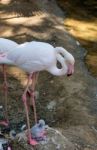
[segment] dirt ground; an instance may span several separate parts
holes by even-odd
[[[97,78],[97,27],[96,29],[97,25],[97,1],[95,0],[88,0],[82,1],[78,3],[75,2],[70,0],[66,1],[62,0],[58,0],[58,3],[63,10],[64,10],[66,15],[66,19],[64,21],[64,25],[66,29],[71,34],[84,46],[82,47],[85,47],[87,51],[87,54],[85,58],[85,62],[89,70],[92,74],[94,76]]]
[[[16,0],[18,1],[11,1],[7,4],[0,4],[0,36],[3,37],[14,40],[19,43],[35,40],[40,41],[45,41],[50,43],[55,46],[63,46],[74,55],[76,62],[75,69],[75,73],[71,78],[63,77],[55,77],[46,72],[40,72],[38,83],[36,89],[39,94],[37,101],[36,99],[38,119],[45,119],[46,123],[50,126],[62,129],[63,134],[73,143],[75,144],[75,150],[97,150],[97,129],[96,131],[97,123],[96,119],[97,113],[97,93],[96,95],[97,87],[97,82],[89,73],[84,63],[84,57],[86,53],[85,49],[81,47],[81,45],[71,36],[65,31],[64,26],[65,13],[59,8],[54,0],[50,1],[45,0],[43,1],[40,0],[34,1],[34,5],[31,0],[28,3],[26,0],[22,1]],[[26,75],[23,71],[17,68],[13,67],[7,67],[7,71],[9,87],[8,100],[9,98],[8,106],[8,110],[10,122],[11,126],[16,128],[18,133],[17,124],[22,124],[26,122],[24,107],[21,98],[27,80]],[[0,96],[1,100],[0,101],[0,105],[4,105],[4,93],[2,89],[3,78],[2,71],[1,67],[0,76],[0,85],[1,89]],[[23,150],[24,148],[19,146],[19,142],[13,143],[13,149]],[[31,109],[30,116],[31,124],[34,124],[33,112]]]

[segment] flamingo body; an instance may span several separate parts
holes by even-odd
[[[0,55],[1,53],[5,53],[9,52],[9,51],[19,45],[15,42],[11,40],[3,38],[0,38]]]
[[[13,64],[12,61],[11,61],[6,58],[4,57],[7,56],[8,51],[9,52],[17,46],[19,45],[15,42],[11,40],[3,38],[0,38],[0,60],[1,58],[0,64],[7,64],[8,65]]]
[[[65,75],[67,72],[68,68],[68,64],[66,64],[66,58],[63,58],[61,54],[51,45],[47,43],[43,42],[38,42],[32,41],[34,42],[25,43],[20,45],[15,48],[10,52],[9,52],[7,57],[9,61],[10,60],[17,66],[30,74],[34,72],[45,70],[53,74],[54,75]],[[58,68],[56,64],[57,64],[57,60],[58,61],[61,63],[62,67],[61,69]],[[71,56],[72,60],[74,60],[73,56],[68,52],[64,49],[64,51],[65,51]]]
[[[9,52],[8,59],[12,61],[18,66],[29,73],[43,70],[46,70],[46,68],[54,64],[52,63],[57,61],[56,60],[56,55],[54,49],[51,45],[39,42],[30,42],[32,43],[22,44],[16,48],[10,53]]]

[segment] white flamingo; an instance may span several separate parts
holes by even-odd
[[[5,57],[9,51],[10,51],[17,46],[19,45],[15,42],[11,40],[3,38],[0,38],[0,57]],[[6,118],[7,116],[7,100],[8,86],[6,76],[6,68],[5,64],[7,63],[0,63],[1,64],[3,68],[4,80],[3,87],[4,85],[5,97],[5,106],[6,112],[5,110],[6,114]],[[6,122],[2,121],[0,123],[3,124],[7,125]],[[7,117],[6,119],[8,119]]]
[[[68,75],[72,75],[74,71],[74,62],[75,62],[74,58],[68,51],[61,47],[57,47],[55,48],[51,45],[47,43],[43,42],[38,42],[32,41],[34,42],[25,43],[18,46],[8,53],[8,55],[4,58],[0,58],[0,61],[3,62],[3,61],[6,63],[11,64],[11,63],[22,69],[28,73],[29,75],[27,85],[22,97],[25,107],[27,120],[28,130],[28,137],[29,143],[32,145],[36,145],[34,144],[38,143],[31,138],[30,127],[28,111],[27,103],[27,99],[26,95],[29,87],[30,80],[32,80],[32,100],[34,111],[35,120],[37,123],[37,120],[34,97],[33,93],[34,93],[35,86],[37,79],[37,72],[44,70],[45,70],[52,74],[57,76]],[[57,66],[57,61],[60,62],[61,66],[60,70]]]

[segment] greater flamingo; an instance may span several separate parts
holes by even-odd
[[[13,64],[27,72],[29,75],[27,85],[22,97],[24,104],[26,113],[28,130],[28,138],[29,142],[31,145],[35,145],[37,142],[31,138],[30,126],[29,119],[27,103],[27,93],[29,86],[30,80],[32,80],[32,97],[31,95],[33,107],[34,108],[35,122],[37,122],[36,110],[34,98],[34,92],[35,86],[37,79],[37,75],[39,71],[45,70],[52,74],[57,76],[61,76],[66,74],[68,75],[72,75],[74,71],[74,65],[75,61],[73,56],[66,50],[62,47],[57,47],[55,48],[51,45],[47,43],[43,42],[39,42],[33,41],[34,42],[25,43],[18,46],[8,53],[7,57],[3,58],[0,59],[1,62],[9,63],[13,63]],[[57,61],[60,62],[61,66],[60,70],[57,66]]]
[[[4,38],[0,38],[0,57],[5,57],[9,51],[10,51],[17,46],[19,45],[15,42],[11,40]],[[4,85],[5,97],[5,108],[6,112],[5,110],[6,114],[6,117],[8,120],[7,115],[7,100],[8,86],[6,76],[6,68],[5,64],[7,63],[0,63],[1,64],[3,68],[4,80],[3,87]],[[6,122],[2,121],[1,120],[0,124],[4,124],[7,125]]]

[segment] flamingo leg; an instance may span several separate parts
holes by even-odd
[[[5,126],[8,126],[9,125],[8,116],[8,111],[7,107],[8,101],[8,86],[6,72],[6,66],[4,64],[3,67],[4,81],[3,86],[4,90],[5,104],[5,115],[6,121],[0,121],[0,125],[1,124]]]
[[[25,108],[26,116],[27,120],[28,132],[28,140],[29,144],[34,145],[38,144],[37,143],[33,138],[32,140],[30,129],[30,123],[28,110],[27,101],[27,93],[29,86],[30,81],[32,76],[32,73],[28,78],[28,80],[26,88],[23,94],[22,98]]]
[[[32,82],[31,95],[31,102],[33,107],[34,115],[35,123],[37,123],[37,115],[36,110],[35,97],[35,86],[37,82],[38,74],[40,73],[33,73],[32,78]]]

